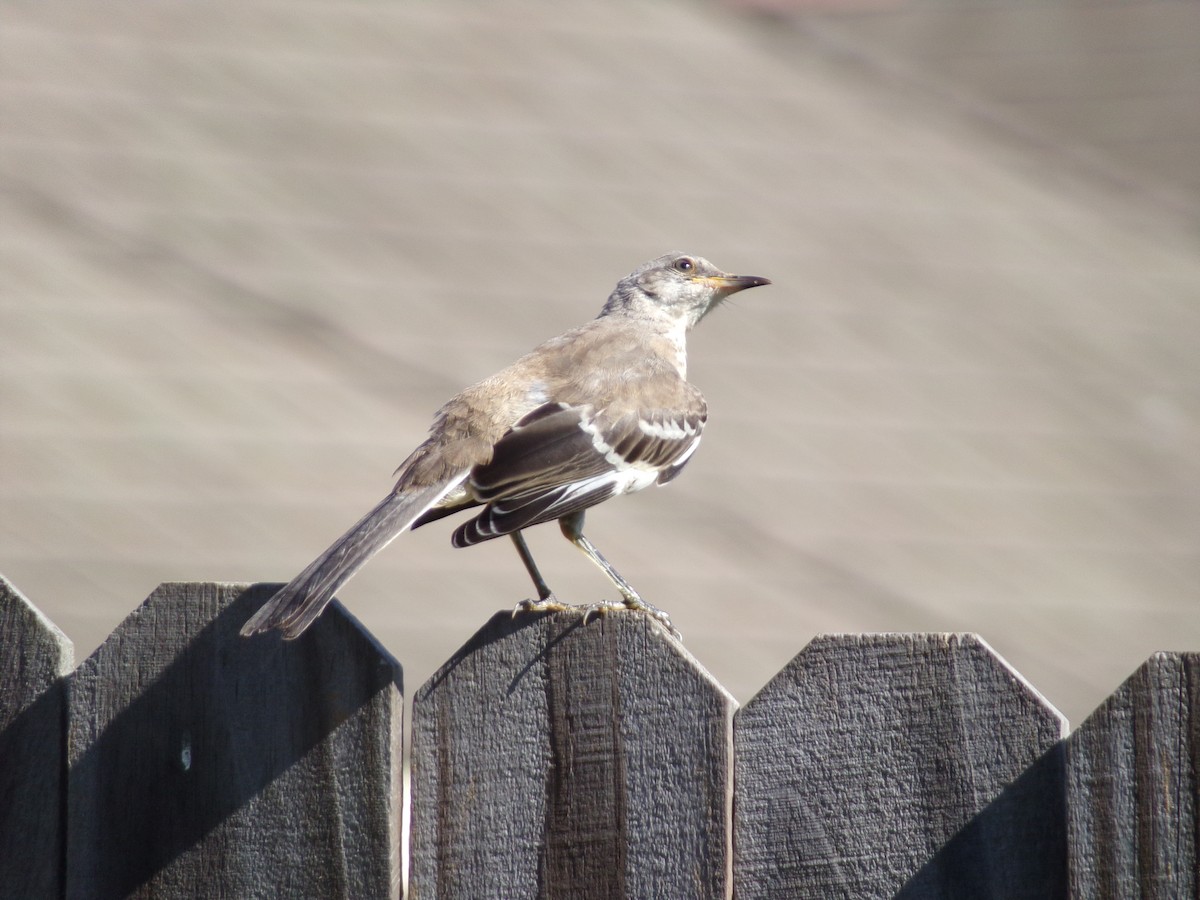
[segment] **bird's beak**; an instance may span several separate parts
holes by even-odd
[[[770,280],[762,276],[735,275],[721,274],[723,275],[699,276],[696,280],[708,285],[721,297],[749,288],[771,284]]]

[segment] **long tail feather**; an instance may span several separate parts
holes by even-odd
[[[340,587],[348,580],[375,554],[405,530],[460,482],[460,478],[450,482],[421,489],[395,491],[390,494],[266,603],[241,629],[241,635],[247,636],[278,628],[288,640],[298,637],[318,617]]]

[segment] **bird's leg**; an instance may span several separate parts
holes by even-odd
[[[510,534],[517,551],[533,582],[539,597],[538,601],[526,600],[519,603],[513,612],[532,611],[558,610],[565,609],[566,605],[557,600],[538,569],[530,551],[520,531],[515,531]]]
[[[679,634],[672,624],[666,612],[644,601],[636,591],[604,557],[582,532],[584,512],[579,511],[559,519],[559,523],[563,534],[604,572],[621,594],[626,608],[644,611],[661,622],[678,638]],[[602,612],[608,608],[608,604],[598,604],[593,607],[588,607],[588,611]]]

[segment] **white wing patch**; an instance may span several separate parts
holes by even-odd
[[[612,484],[614,495],[636,492],[652,485],[658,480],[660,469],[650,463],[639,461],[631,463],[609,445],[601,435],[600,431],[590,419],[582,417],[578,425],[589,437],[595,449],[611,467],[612,471],[583,480],[572,486],[571,491],[590,489],[605,483]],[[682,427],[673,421],[664,426],[639,419],[639,428],[651,438],[679,440],[694,433],[694,429],[689,429],[686,425]],[[696,439],[677,465],[681,464],[695,449]]]
[[[612,496],[640,491],[656,482],[656,472],[625,464],[617,470],[583,479],[568,486],[554,506],[564,505],[566,501],[609,485],[613,487]]]
[[[595,449],[605,460],[611,466],[616,470],[628,466],[623,457],[616,453],[601,435],[600,431],[589,417],[585,415],[580,417],[579,426],[589,437]]]
[[[696,429],[692,424],[685,421],[681,424],[675,420],[671,420],[660,423],[639,419],[638,426],[640,431],[650,437],[665,440],[681,440],[696,434]]]
[[[700,443],[700,436],[696,435],[688,447],[672,464],[671,468],[677,470],[682,467],[697,449]]]

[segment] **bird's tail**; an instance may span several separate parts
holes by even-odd
[[[413,521],[436,504],[460,482],[462,478],[425,488],[396,490],[391,493],[266,603],[240,630],[244,637],[278,628],[288,640],[298,637],[320,614],[338,589],[348,580],[376,553],[409,527]]]

